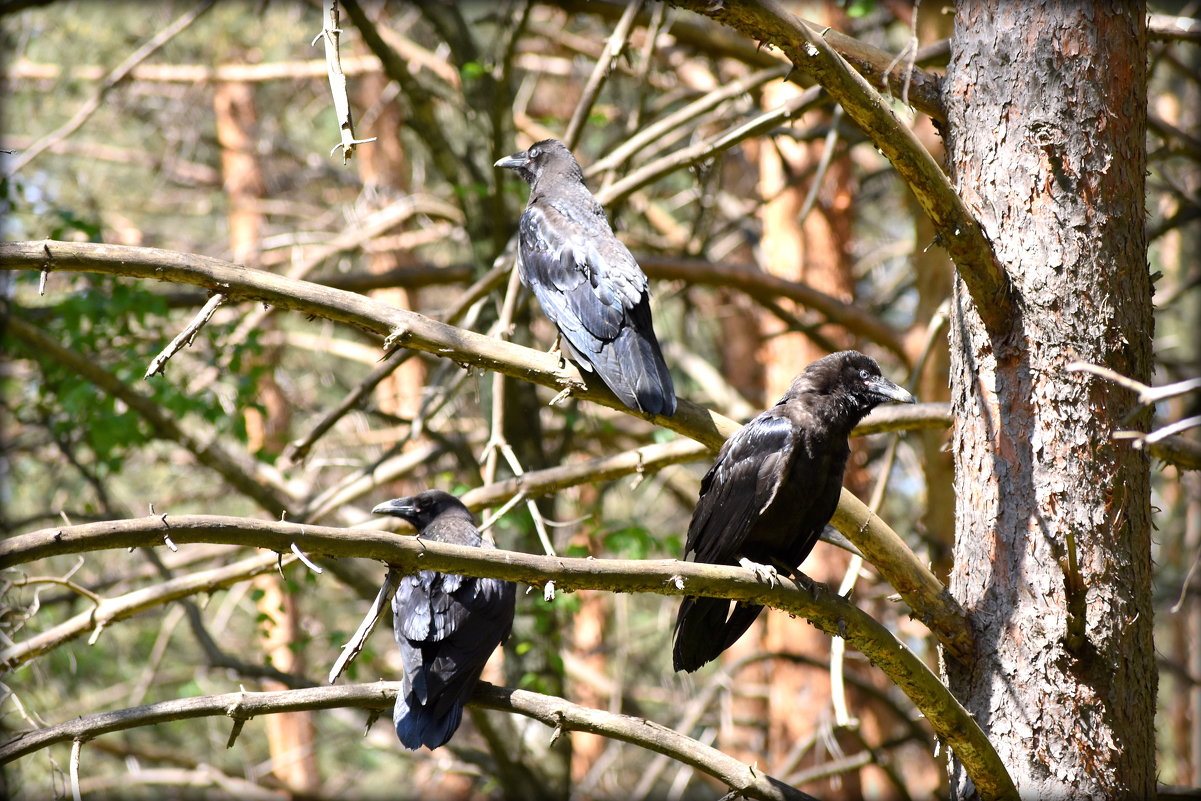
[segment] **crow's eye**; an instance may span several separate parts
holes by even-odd
[[[859,374],[862,379],[867,380],[870,376],[868,369],[861,369]]]
[[[538,148],[535,147],[528,150],[528,157],[532,159],[537,158],[540,152]]]

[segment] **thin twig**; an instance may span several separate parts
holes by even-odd
[[[637,190],[675,171],[710,159],[724,151],[748,139],[761,135],[798,116],[810,107],[821,102],[822,93],[820,87],[813,87],[790,99],[778,107],[725,130],[700,142],[680,149],[633,170],[622,179],[596,192],[597,201],[606,206],[617,202]]]
[[[79,784],[79,769],[81,757],[81,752],[84,741],[83,737],[75,737],[72,742],[72,746],[70,755],[69,772],[71,791],[73,801],[81,801],[81,796]]]
[[[1140,405],[1148,405],[1189,393],[1201,388],[1201,376],[1157,387],[1145,384],[1133,378],[1124,375],[1110,368],[1082,361],[1074,361],[1064,367],[1065,372],[1085,372],[1096,375],[1137,393]]]
[[[53,576],[31,576],[12,582],[11,587],[27,586],[32,584],[47,583],[61,585],[82,596],[88,598],[97,608],[105,601],[101,596],[82,586],[65,578]]]
[[[211,297],[193,319],[150,363],[143,377],[144,381],[155,375],[161,373],[167,362],[177,353],[184,348],[191,346],[197,333],[211,319],[217,308],[221,306],[226,299],[225,295],[218,293]]]
[[[839,135],[839,130],[838,126],[844,112],[842,106],[835,106],[828,131],[825,138],[822,153],[816,171],[811,179],[808,191],[801,208],[792,224],[799,227],[804,223],[816,202],[824,179],[832,162]]]
[[[358,406],[384,380],[403,364],[415,355],[415,350],[400,349],[386,356],[382,362],[333,408],[327,412],[317,424],[302,438],[289,443],[280,457],[291,463],[303,461],[317,440],[350,411]]]
[[[344,164],[352,158],[357,145],[376,141],[375,137],[359,140],[354,137],[353,117],[346,89],[347,81],[342,69],[340,53],[340,36],[341,32],[337,0],[329,0],[327,9],[323,19],[323,29],[317,38],[323,39],[328,79],[330,84],[335,111],[339,126],[341,141],[333,150],[341,149]]]
[[[1193,417],[1179,420],[1154,431],[1144,437],[1144,441],[1149,444],[1157,443],[1162,440],[1194,427],[1201,426],[1201,416],[1195,416]]]
[[[368,612],[352,636],[344,646],[328,675],[328,683],[333,684],[341,674],[353,661],[361,651],[372,632],[387,609],[400,584],[402,573],[389,567],[384,581]]]
[[[784,78],[788,72],[789,67],[782,65],[755,72],[741,79],[713,90],[656,121],[624,140],[603,157],[589,165],[585,170],[586,177],[614,170],[633,156],[653,144],[664,141],[672,131],[689,129],[692,122],[700,116],[771,81]]]
[[[192,9],[161,30],[137,49],[110,73],[105,78],[93,94],[66,123],[41,139],[11,161],[10,174],[14,174],[26,166],[36,157],[59,141],[69,136],[81,127],[101,106],[108,93],[129,76],[133,69],[181,32],[212,7],[214,0],[204,0]]]
[[[625,48],[636,17],[642,5],[642,0],[631,0],[610,37],[587,82],[567,127],[562,140],[569,150],[574,149],[582,133],[584,124],[606,78]]]

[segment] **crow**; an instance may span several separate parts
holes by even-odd
[[[776,564],[791,572],[805,559],[837,507],[849,451],[848,435],[872,408],[887,401],[914,402],[913,395],[883,377],[877,362],[857,351],[842,351],[812,362],[793,382],[778,404],[758,415],[724,443],[714,464],[701,481],[699,499],[689,526],[684,556],[698,562],[749,567],[771,584],[777,579]],[[686,597],[681,603],[674,632],[673,667],[692,672],[718,656],[746,631],[763,606],[707,597]]]
[[[402,692],[398,695],[393,716],[397,734],[404,747],[416,751],[422,744],[432,750],[447,743],[460,724],[464,706],[493,650],[509,637],[515,613],[516,586],[511,582],[424,570],[402,578],[393,600],[394,636],[400,648],[404,672]],[[493,548],[479,533],[472,514],[456,497],[439,490],[428,490],[417,495],[385,502],[375,506],[372,513],[399,516],[415,526],[420,538],[474,547]]]
[[[512,169],[530,185],[529,201],[519,223],[518,271],[523,284],[536,296],[544,312],[559,329],[564,352],[585,371],[595,372],[628,408],[652,414],[671,416],[677,407],[673,384],[654,331],[650,309],[648,280],[630,252],[615,236],[602,208],[584,184],[582,169],[566,146],[557,140],[548,139],[495,162],[495,166]]]

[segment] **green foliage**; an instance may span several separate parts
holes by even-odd
[[[847,15],[853,19],[865,17],[876,10],[876,4],[875,0],[851,0],[846,7]]]
[[[103,242],[101,228],[98,221],[81,217],[71,210],[63,207],[55,207],[53,217],[59,222],[51,227],[48,235],[50,239],[61,240],[74,239],[69,234],[76,232],[83,234],[88,242]]]
[[[75,288],[56,297],[55,305],[39,307],[32,321],[56,342],[88,359],[151,400],[177,421],[193,416],[244,443],[247,438],[242,415],[229,415],[214,392],[192,394],[169,379],[154,376],[148,383],[141,380],[147,365],[165,344],[171,330],[166,299],[143,284],[116,277],[100,275],[72,278]],[[16,340],[5,340],[5,352],[20,354],[38,365],[36,379],[22,388],[28,402],[18,413],[30,422],[33,414],[63,446],[85,449],[92,457],[79,459],[102,475],[119,473],[128,453],[142,449],[155,435],[142,416],[60,363]],[[261,351],[254,336],[243,345],[209,354],[222,370],[224,386],[230,388],[235,409],[257,406],[253,392],[264,369],[248,357]],[[63,211],[60,220],[73,230],[99,233],[95,223]],[[218,343],[222,337],[221,325],[210,325],[196,342],[200,344],[205,336]],[[39,280],[36,274],[24,274],[18,279],[29,284]],[[180,369],[178,360],[167,366],[168,375]]]
[[[460,75],[465,81],[474,80],[486,74],[487,70],[483,65],[475,61],[470,61],[463,64],[460,70]]]
[[[633,559],[646,559],[656,548],[657,544],[648,530],[640,526],[631,524],[604,534],[603,541],[606,551],[612,553],[616,558]]]

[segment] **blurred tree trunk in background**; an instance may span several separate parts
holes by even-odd
[[[967,665],[947,662],[949,685],[989,736],[1023,794],[1034,799],[1145,799],[1155,797],[1155,667],[1152,629],[1149,459],[1127,442],[1111,439],[1115,429],[1147,427],[1150,413],[1135,413],[1135,394],[1097,376],[1064,370],[1075,359],[1100,364],[1143,382],[1151,380],[1153,322],[1144,211],[1146,156],[1146,10],[1143,4],[1013,3],[990,0],[958,4],[946,85],[949,160],[958,191],[980,222],[1012,284],[1013,314],[1002,331],[985,331],[962,282],[957,280],[953,312],[951,360],[958,509],[952,591],[969,614],[976,638],[976,657]],[[961,799],[976,795],[958,765],[952,766],[953,791]]]
[[[264,722],[271,759],[271,769],[294,797],[301,798],[316,793],[321,785],[315,742],[316,731],[311,710],[265,716]],[[274,573],[257,576],[253,584],[260,593],[255,604],[259,611],[262,646],[270,665],[283,672],[304,675],[307,669],[303,649],[299,647],[305,629],[301,624],[297,593],[284,592],[284,580]],[[262,682],[264,691],[277,691],[287,689],[282,683],[269,679]]]
[[[1164,473],[1171,479],[1160,486],[1164,519],[1156,526],[1161,547],[1157,602],[1168,607],[1168,614],[1159,621],[1169,645],[1156,650],[1163,669],[1159,698],[1167,720],[1160,738],[1161,776],[1168,775],[1173,784],[1188,786],[1201,784],[1201,684],[1195,678],[1201,675],[1201,605],[1196,589],[1196,561],[1201,553],[1201,473],[1166,466]],[[1172,367],[1167,371],[1173,381],[1201,375],[1201,345],[1197,336],[1197,321],[1201,321],[1201,303],[1196,294],[1184,291],[1198,282],[1197,240],[1178,228],[1169,228],[1160,234],[1159,253],[1163,278],[1156,283],[1156,308],[1176,308],[1178,319],[1188,321],[1183,328],[1170,324],[1159,332],[1165,342],[1155,355]],[[1165,62],[1175,67],[1161,79],[1171,91],[1157,92],[1149,108],[1177,130],[1195,132],[1201,130],[1201,47],[1173,48]],[[1201,173],[1194,159],[1192,170],[1173,181],[1173,192],[1159,197],[1155,212],[1165,219],[1188,213],[1184,198],[1201,198]],[[1168,400],[1168,419],[1181,420],[1201,413],[1201,402],[1195,393]],[[1158,154],[1161,158],[1172,148],[1171,141],[1161,135]]]
[[[263,218],[262,201],[266,193],[266,183],[256,151],[259,136],[253,84],[225,81],[216,83],[212,94],[228,214],[231,260],[256,269],[261,265]],[[266,717],[265,725],[273,772],[294,795],[302,796],[317,791],[320,781],[314,746],[315,731],[311,712],[293,712]],[[270,664],[283,672],[303,674],[305,669],[299,639],[301,629],[296,596],[285,592],[283,579],[274,573],[258,577],[254,583],[261,594],[256,602],[261,618],[260,632],[262,649]],[[256,359],[270,368],[259,375],[257,395],[264,408],[248,407],[244,410],[250,450],[278,454],[286,444],[291,407],[272,375],[282,353],[279,345],[268,345]],[[267,691],[288,689],[280,681],[264,680],[261,685]],[[275,330],[274,320],[269,320],[266,328]]]
[[[264,227],[263,200],[266,195],[266,180],[256,151],[259,137],[253,85],[245,82],[220,81],[214,85],[213,99],[217,138],[220,147],[222,176],[226,195],[231,260],[255,269],[261,266],[262,234]],[[243,412],[251,452],[277,456],[287,444],[291,420],[291,405],[274,375],[281,356],[279,344],[269,344],[254,359],[256,364],[268,367],[258,377],[258,399],[262,407],[247,407]],[[263,332],[276,330],[274,318],[259,330]]]
[[[394,93],[387,91],[389,80],[381,73],[369,73],[357,82],[358,108],[366,110],[372,136],[377,138],[370,146],[357,149],[358,167],[364,190],[357,211],[364,216],[408,195],[411,189],[410,166],[404,152],[401,134],[404,123],[404,111]],[[403,420],[412,420],[419,408],[425,384],[425,366],[420,358],[409,358],[379,384],[374,393],[375,401],[382,413]],[[415,263],[410,248],[386,248],[375,242],[369,259],[368,272],[378,274]],[[417,291],[398,287],[374,291],[373,297],[398,308],[416,310]],[[420,491],[421,487],[412,487],[412,491]],[[386,243],[388,233],[381,237]]]

